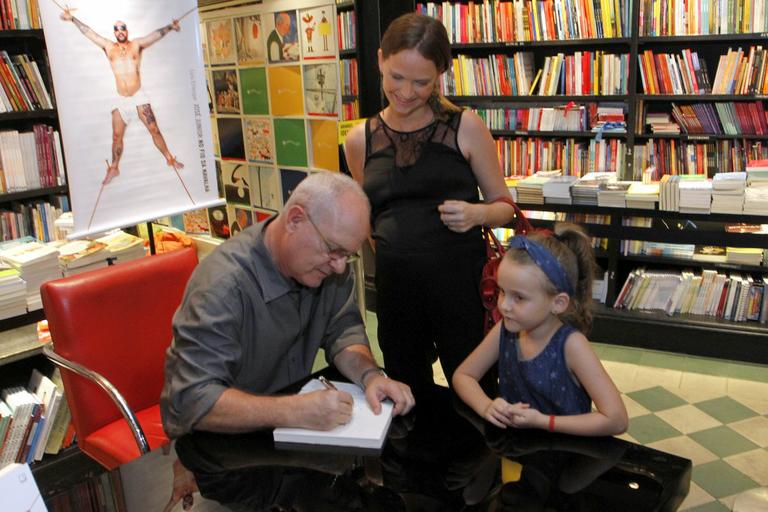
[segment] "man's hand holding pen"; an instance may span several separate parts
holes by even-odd
[[[319,378],[326,389],[305,394],[295,395],[298,401],[297,408],[297,415],[301,417],[298,426],[318,430],[330,430],[340,425],[346,424],[352,419],[353,399],[349,393],[339,390],[329,381],[324,377]]]

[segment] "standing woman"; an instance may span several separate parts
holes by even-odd
[[[389,377],[409,383],[418,402],[428,398],[433,381],[430,345],[434,345],[449,383],[456,368],[483,338],[483,309],[478,287],[486,256],[481,226],[500,226],[512,221],[515,212],[501,172],[495,144],[483,121],[474,112],[456,107],[439,93],[439,78],[451,63],[450,43],[441,21],[411,12],[395,19],[385,31],[377,57],[388,107],[349,132],[344,146],[351,174],[361,183],[372,204],[372,236],[375,242],[375,274],[378,338]],[[479,199],[478,188],[482,191],[484,202]]]

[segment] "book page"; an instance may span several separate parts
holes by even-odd
[[[379,415],[375,415],[366,401],[363,391],[355,384],[332,381],[338,390],[347,392],[352,395],[354,402],[352,418],[348,424],[339,426],[329,431],[322,431],[299,428],[275,428],[273,435],[275,443],[295,443],[319,445],[343,446],[378,449],[382,447],[392,418],[393,404],[388,401],[382,402],[382,409]],[[312,379],[300,390],[301,394],[324,389],[323,383],[316,379]]]

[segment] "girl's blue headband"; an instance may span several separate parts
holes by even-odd
[[[565,270],[555,256],[548,250],[538,243],[524,236],[518,235],[510,239],[508,246],[509,249],[520,249],[525,250],[538,267],[539,267],[555,286],[558,292],[566,292],[569,296],[573,295],[573,288]]]

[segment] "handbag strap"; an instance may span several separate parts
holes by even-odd
[[[490,259],[497,256],[503,256],[505,252],[505,249],[493,232],[492,228],[483,225],[482,233],[483,231],[483,237],[486,243],[486,247],[487,257]]]
[[[534,230],[534,228],[525,216],[523,212],[517,204],[508,196],[501,196],[490,203],[503,202],[513,207],[515,213],[515,217],[512,222],[515,234],[522,234],[524,235]]]

